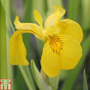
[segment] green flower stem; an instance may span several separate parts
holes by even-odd
[[[7,62],[6,49],[6,18],[4,9],[2,5],[1,0],[0,1],[0,78],[2,79],[3,78],[7,78]]]
[[[52,87],[52,90],[57,90],[58,88],[59,81],[60,79],[60,75],[57,76],[53,78],[48,77],[50,78],[48,78],[50,86]]]

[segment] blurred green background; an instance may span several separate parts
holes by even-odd
[[[31,71],[31,66],[13,66],[10,64],[9,47],[9,42],[10,38],[15,30],[16,30],[14,26],[14,20],[16,16],[19,16],[21,22],[30,23],[30,22],[34,23],[38,23],[34,20],[33,11],[34,9],[38,10],[41,14],[44,20],[45,22],[45,20],[49,14],[53,12],[53,9],[54,5],[59,5],[63,6],[66,10],[66,13],[63,18],[66,18],[71,19],[79,23],[81,26],[82,27],[84,36],[82,44],[83,51],[83,55],[79,63],[74,70],[64,71],[61,72],[60,79],[58,80],[59,84],[58,86],[58,90],[85,90],[87,89],[83,89],[83,80],[84,80],[83,76],[83,71],[85,68],[87,81],[88,89],[86,90],[90,90],[90,11],[90,0],[0,0],[0,78],[11,78],[12,80],[12,90],[36,90],[34,89],[38,90],[38,87],[35,82]],[[31,58],[32,59],[34,60],[39,71],[41,67],[40,64],[40,59],[42,52],[43,44],[44,43],[39,40],[38,40],[31,34],[23,34],[23,38],[27,51],[27,58],[30,63]],[[33,89],[30,88],[33,86]]]

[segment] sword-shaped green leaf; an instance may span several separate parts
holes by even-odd
[[[31,73],[28,66],[27,66],[24,67],[24,66],[19,66],[20,70],[24,78],[24,79],[25,80],[26,84],[28,87],[29,90],[36,90],[35,85],[34,85],[33,79],[32,79]],[[1,9],[1,2],[2,2],[3,5],[2,7],[3,7],[3,9],[6,14],[6,15],[8,19],[11,27],[13,29],[13,33],[15,31],[12,23],[7,11],[7,9],[5,8],[5,5],[4,2],[3,2],[4,0],[1,0],[1,2],[0,2],[0,9]],[[2,19],[3,21],[5,18],[3,19],[2,17],[0,20]],[[4,75],[3,77],[6,76],[6,73]],[[6,69],[5,66],[3,70]],[[0,25],[1,25],[1,21],[0,21]],[[5,32],[2,28],[3,32]],[[0,37],[1,35],[4,35],[0,33],[1,34]],[[1,55],[1,52],[0,52],[0,55]],[[4,58],[5,58],[5,55],[4,55]],[[3,39],[6,38],[5,37]],[[2,39],[0,38],[0,40]],[[0,56],[0,58],[2,57]],[[1,12],[0,15],[1,15]],[[0,28],[1,31],[1,28]],[[1,43],[0,43],[1,46]],[[4,14],[2,13],[2,14]],[[2,47],[0,46],[0,47]],[[4,15],[3,15],[4,16]],[[5,24],[5,23],[4,23]],[[3,26],[3,25],[2,25]],[[5,28],[5,27],[4,27]],[[4,41],[4,40],[3,40]],[[3,46],[4,47],[4,46]],[[1,49],[1,48],[0,48]],[[2,48],[3,49],[3,48]],[[0,62],[1,63],[1,62]],[[6,72],[6,71],[5,71]]]
[[[6,17],[5,13],[1,0],[0,1],[0,79],[6,78],[5,79],[7,78],[7,62],[6,49]],[[6,0],[4,0],[4,1],[5,1]]]
[[[83,90],[88,90],[87,81],[85,71],[84,69],[83,76]]]

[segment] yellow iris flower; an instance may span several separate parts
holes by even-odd
[[[42,54],[41,59],[41,64],[42,68],[46,75],[48,75],[50,77],[54,77],[59,74],[61,70],[66,69],[66,70],[73,69],[78,63],[82,55],[82,49],[80,44],[83,38],[83,33],[81,28],[79,24],[69,19],[64,19],[60,21],[61,17],[65,14],[65,9],[64,9],[60,6],[55,6],[54,8],[54,12],[46,19],[44,27],[43,26],[43,20],[41,16],[38,11],[34,10],[34,17],[36,21],[37,21],[39,25],[37,25],[33,23],[22,23],[20,22],[18,17],[17,16],[14,22],[16,29],[18,29],[12,36],[10,42],[9,50],[10,52],[10,56],[11,58],[10,63],[13,65],[29,65],[29,64],[26,58],[26,49],[23,42],[22,35],[24,33],[31,33],[35,35],[36,37],[37,38],[43,41],[44,41],[45,45],[44,45]]]

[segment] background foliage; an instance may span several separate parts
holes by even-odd
[[[84,36],[82,44],[83,51],[83,55],[79,63],[74,70],[64,71],[62,71],[60,75],[52,79],[49,78],[50,85],[54,88],[58,88],[58,90],[89,90],[90,88],[90,11],[89,13],[90,7],[90,0],[0,0],[0,78],[11,78],[12,80],[12,90],[38,90],[39,87],[39,90],[43,86],[49,90],[50,88],[45,85],[41,76],[39,72],[41,67],[40,64],[40,59],[42,52],[43,42],[42,42],[38,40],[31,34],[23,34],[23,39],[28,53],[27,54],[27,58],[30,63],[31,58],[32,60],[33,58],[34,62],[32,61],[30,66],[29,67],[25,66],[14,66],[10,65],[9,48],[9,44],[10,38],[13,33],[15,30],[14,25],[13,23],[16,16],[16,15],[20,17],[20,21],[25,22],[36,22],[34,19],[33,14],[33,10],[38,10],[41,14],[45,22],[46,17],[52,12],[53,12],[53,6],[56,5],[60,5],[64,7],[67,11],[64,17],[62,18],[68,18],[78,22],[81,26],[82,27]],[[38,77],[35,76],[35,73],[38,73],[39,77],[40,77],[38,81]],[[85,69],[86,73],[83,74],[83,70]],[[42,82],[42,84],[40,83],[38,82]],[[59,86],[58,84],[59,81]],[[35,65],[36,63],[36,67]],[[32,68],[32,72],[31,70]]]

